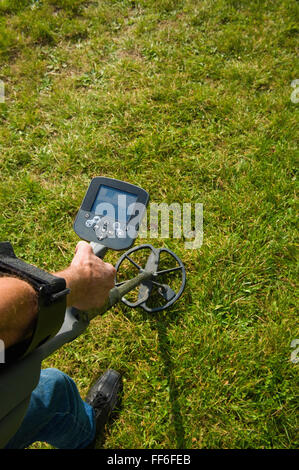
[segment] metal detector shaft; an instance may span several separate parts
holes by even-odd
[[[55,337],[39,347],[37,351],[41,354],[42,360],[49,356],[65,344],[72,341],[83,333],[89,325],[90,321],[96,317],[105,313],[113,306],[121,300],[121,298],[143,282],[151,278],[153,273],[145,271],[118,287],[115,287],[110,291],[109,298],[105,304],[101,309],[97,309],[86,312],[80,311],[73,307],[67,308],[64,322],[60,330]]]
[[[113,306],[120,301],[122,297],[147,280],[151,279],[152,275],[151,271],[143,271],[134,278],[117,287],[111,289],[108,300],[102,308],[83,312],[73,307],[66,308],[65,320],[59,332],[51,339],[39,347],[38,350],[42,357],[42,360],[48,357],[65,344],[71,342],[85,331],[89,325],[90,321],[96,317],[105,313]],[[92,244],[93,251],[98,257],[103,258],[107,251],[107,248],[99,244]]]

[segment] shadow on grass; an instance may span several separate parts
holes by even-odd
[[[170,325],[178,321],[178,311],[176,310],[171,311],[170,309],[163,312],[149,314],[139,309],[140,314],[144,320],[148,320],[150,315],[151,324],[151,328],[157,331],[158,335],[158,346],[163,365],[163,374],[166,379],[169,390],[169,396],[171,407],[171,423],[175,433],[176,447],[173,448],[184,449],[186,448],[185,434],[183,423],[183,419],[178,398],[179,398],[179,390],[175,378],[175,368],[171,356],[171,347],[168,336],[168,332]],[[127,310],[124,315],[130,318],[130,314]]]
[[[171,356],[171,347],[169,343],[168,332],[169,327],[173,320],[177,320],[177,312],[175,315],[173,312],[167,311],[167,315],[164,313],[157,315],[153,321],[153,325],[156,329],[158,333],[159,347],[160,352],[164,365],[164,375],[167,380],[169,389],[169,396],[171,405],[172,417],[172,423],[175,431],[176,443],[176,447],[179,449],[184,449],[186,445],[185,440],[185,435],[182,416],[178,399],[179,393],[174,374],[174,365]]]

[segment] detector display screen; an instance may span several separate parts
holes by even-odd
[[[103,185],[101,185],[98,192],[95,200],[92,206],[91,211],[93,214],[101,216],[106,216],[117,221],[127,222],[133,214],[134,205],[138,199],[138,195]]]
[[[83,200],[74,223],[74,230],[81,239],[92,242],[101,244],[114,250],[121,250],[129,248],[137,237],[141,222],[145,214],[149,199],[149,194],[142,188],[127,182],[111,178],[99,176],[92,179]]]

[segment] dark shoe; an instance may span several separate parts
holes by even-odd
[[[116,371],[109,369],[100,377],[90,389],[85,399],[88,404],[93,407],[95,412],[96,426],[96,433],[97,435],[103,432],[111,414],[119,400],[122,389],[122,382],[121,375]]]

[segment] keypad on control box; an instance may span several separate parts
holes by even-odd
[[[108,220],[103,217],[102,221],[100,216],[94,216],[93,219],[88,219],[85,223],[86,227],[93,228],[97,237],[100,241],[106,238],[126,238],[126,231],[127,227],[126,224],[122,223],[118,221]]]

